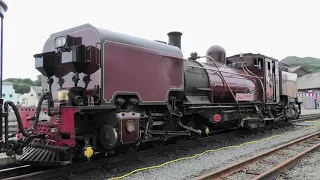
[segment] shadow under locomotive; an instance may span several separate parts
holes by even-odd
[[[107,156],[119,153],[126,153],[136,149],[147,143],[154,146],[163,145],[167,140],[181,141],[194,138],[209,136],[212,131],[224,129],[243,128],[255,128],[282,121],[299,118],[301,108],[296,95],[296,83],[297,75],[289,72],[279,64],[278,60],[259,54],[243,54],[227,57],[224,49],[219,46],[213,46],[209,48],[205,56],[200,56],[196,53],[192,53],[188,60],[183,58],[181,50],[181,32],[168,33],[169,43],[148,40],[93,27],[90,23],[52,34],[45,43],[42,53],[34,55],[36,69],[43,74],[42,86],[45,90],[40,99],[37,108],[17,108],[13,103],[8,101],[4,103],[4,109],[7,113],[10,105],[13,109],[17,118],[19,130],[17,134],[18,140],[11,140],[6,126],[4,150],[8,156],[18,154],[17,163],[22,164],[57,166],[71,164],[78,160],[87,160],[100,155]],[[5,125],[9,119],[5,117]],[[46,114],[45,118],[39,115]],[[204,62],[197,60],[202,58]]]

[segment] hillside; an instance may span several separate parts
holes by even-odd
[[[293,66],[303,66],[307,68],[311,71],[314,72],[320,72],[320,59],[311,57],[306,57],[302,58],[294,56],[289,56],[280,61],[282,62],[280,63],[284,63]]]

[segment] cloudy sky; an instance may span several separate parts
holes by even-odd
[[[319,8],[320,2],[316,0],[282,0],[222,0],[195,1],[187,0],[161,0],[156,1],[146,0],[92,0],[88,1],[80,0],[4,0],[8,5],[9,9],[5,15],[4,38],[4,78],[13,77],[28,77],[34,79],[39,74],[34,67],[33,54],[41,52],[44,43],[51,33],[87,23],[103,28],[153,40],[162,40],[167,42],[167,32],[174,30],[182,32],[182,50],[186,59],[191,52],[196,51],[200,54],[204,54],[207,48],[216,44],[223,46],[227,52],[227,56],[245,52],[261,53],[279,59],[292,55],[303,57],[307,56],[320,57],[319,42],[320,44]]]

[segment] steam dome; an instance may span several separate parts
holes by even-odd
[[[207,49],[206,56],[212,57],[214,60],[224,64],[226,64],[226,53],[225,49],[220,46],[216,45],[213,45],[215,46],[211,46],[208,50]],[[207,62],[210,62],[213,61],[209,58],[207,58]]]

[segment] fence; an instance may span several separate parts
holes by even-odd
[[[318,91],[314,91],[316,92],[300,92],[297,94],[299,99],[302,103],[302,108],[307,109],[317,109],[319,108],[320,100],[320,92]]]

